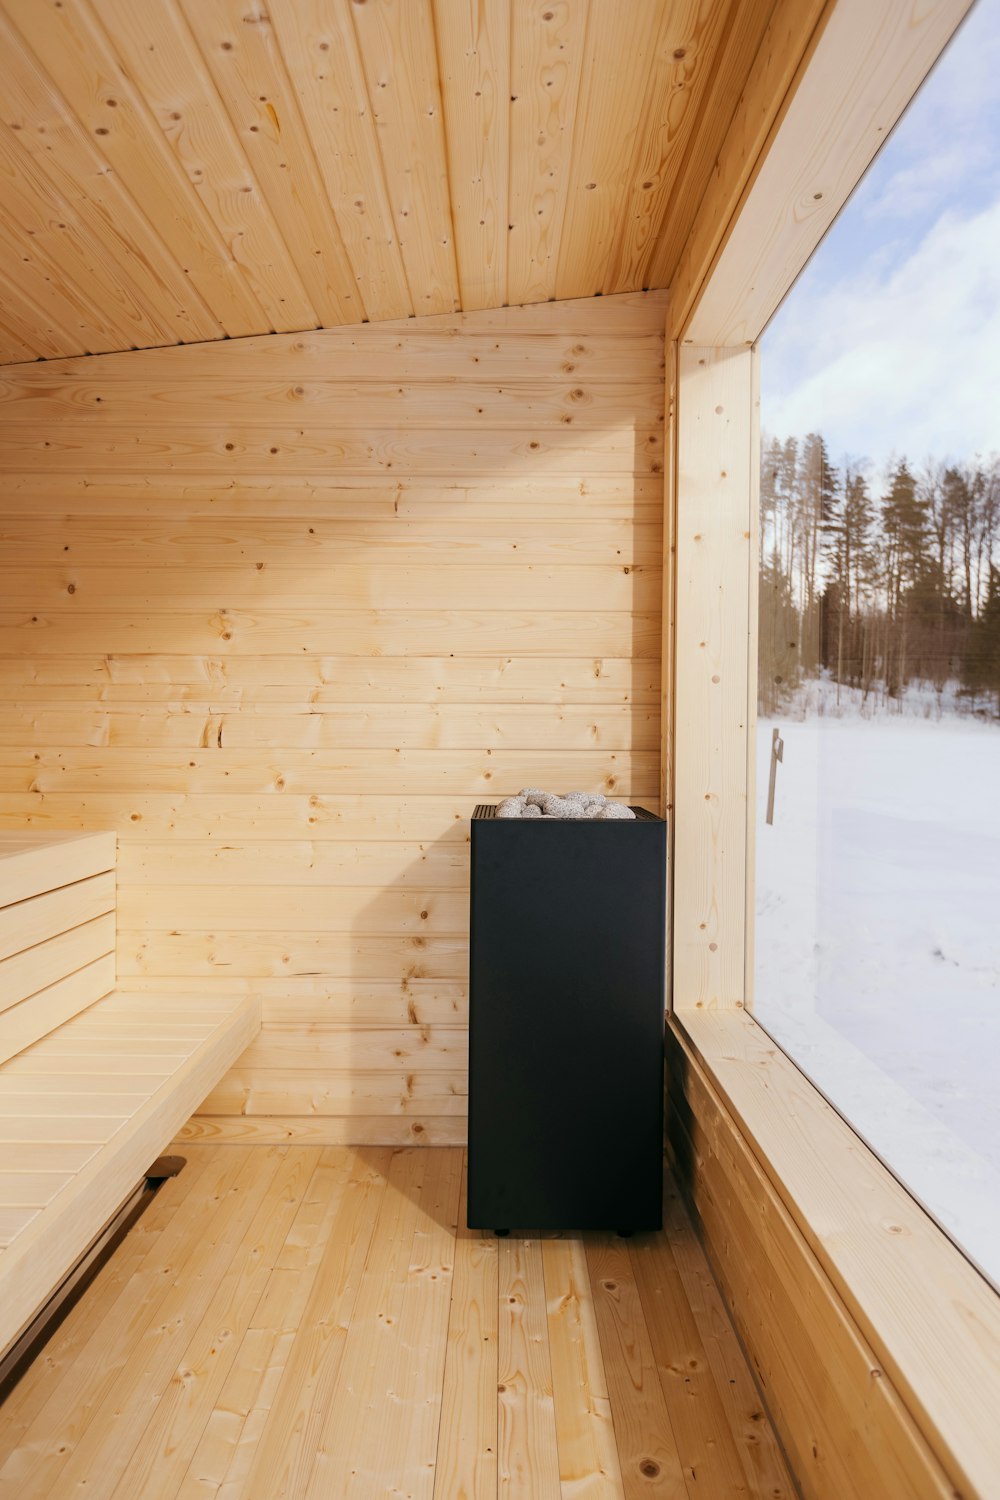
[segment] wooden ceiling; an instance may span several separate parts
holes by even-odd
[[[0,361],[12,362],[620,292],[669,285],[775,0],[267,0],[0,0]]]

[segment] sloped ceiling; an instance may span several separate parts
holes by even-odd
[[[0,361],[9,362],[311,328],[668,286],[772,9],[774,0],[268,0],[0,0]]]

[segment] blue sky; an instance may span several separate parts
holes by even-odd
[[[762,421],[766,432],[783,436],[817,430],[826,434],[834,461],[869,458],[876,476],[896,455],[905,453],[916,465],[929,455],[962,459],[1000,449],[1000,0],[978,1],[767,329],[762,342]]]

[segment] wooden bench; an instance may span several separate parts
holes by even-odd
[[[132,994],[115,991],[115,839],[113,834],[44,835],[0,833],[0,1353],[9,1348],[196,1108],[260,1029],[259,1001]]]

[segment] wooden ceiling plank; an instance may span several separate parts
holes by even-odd
[[[41,138],[19,130],[16,134],[0,125],[0,194],[10,231],[43,252],[67,283],[86,288],[102,327],[113,340],[116,353],[131,349],[135,344],[160,345],[176,342],[177,332],[155,312],[152,302],[129,277],[129,269],[137,266],[142,281],[150,281],[144,267],[136,260],[126,228],[120,232],[112,217],[113,201],[106,203],[87,192],[88,178],[69,175],[74,157],[64,166],[61,151],[47,161],[23,151],[20,141],[33,143]],[[72,192],[79,214],[65,194]],[[91,175],[96,175],[99,167],[89,164]],[[87,352],[81,341],[76,352]]]
[[[22,342],[30,341],[38,353],[48,358],[60,358],[79,344],[75,333],[63,327],[29,296],[23,286],[14,284],[3,277],[3,311],[8,325]]]
[[[451,204],[461,300],[464,311],[501,306],[507,302],[507,274],[510,78],[510,6],[506,0],[433,0],[438,62],[443,98]]]
[[[367,83],[369,99],[380,142],[383,172],[394,213],[413,306],[416,313],[438,313],[455,310],[460,302],[449,192],[443,117],[430,0],[377,0],[351,7]]]
[[[63,273],[94,295],[103,325],[119,337],[118,349],[175,343],[180,339],[218,338],[222,331],[214,321],[192,320],[186,308],[191,288],[174,262],[163,256],[157,239],[114,173],[109,169],[6,20],[0,14],[0,43],[9,65],[5,80],[10,125],[0,125],[0,175],[5,213],[39,244]]]
[[[210,218],[112,47],[111,43],[85,0],[68,7],[57,0],[0,0],[3,8],[133,202],[154,232],[149,238],[159,262],[169,259],[181,271],[186,293],[180,300],[190,322],[201,330],[183,338],[217,338],[222,331],[234,336],[266,330],[266,319]]]
[[[571,165],[589,0],[514,0],[512,8],[509,223],[507,300],[511,304],[542,302],[555,296],[556,272]]]
[[[771,133],[784,113],[795,77],[819,35],[819,30],[833,9],[836,0],[777,0],[722,146],[701,199],[691,231],[674,270],[669,274],[671,293],[668,334],[676,338],[684,328],[732,225],[737,209],[754,176]]]
[[[222,108],[227,111],[276,220],[282,225],[287,245],[318,317],[319,326],[363,322],[365,306],[320,174],[312,144],[302,120],[297,100],[269,14],[256,0],[178,0],[211,75]]]
[[[0,264],[6,267],[4,282],[9,289],[18,288],[39,308],[66,330],[68,337],[66,353],[74,353],[82,345],[88,353],[109,352],[117,347],[115,339],[94,315],[95,308],[73,283],[62,277],[32,236],[19,234],[7,216],[0,218]]]
[[[720,41],[716,61],[700,101],[698,124],[691,137],[668,204],[659,222],[656,239],[647,246],[647,267],[643,278],[646,285],[669,286],[701,201],[776,4],[774,0],[732,0],[725,32]]]
[[[233,259],[246,280],[271,329],[281,332],[316,326],[319,321],[268,204],[264,198],[228,116],[220,106],[207,68],[182,15],[173,5],[137,6],[134,0],[93,0],[94,8],[175,155],[186,178],[192,183]]]
[[[21,366],[22,361],[35,361],[39,357],[33,345],[23,341],[6,322],[5,318],[0,314],[0,352],[6,364]]]
[[[591,0],[565,218],[560,242],[555,294],[559,298],[595,295],[603,290],[608,261],[619,233],[633,151],[661,25],[674,0]]]
[[[698,120],[700,105],[715,66],[730,7],[719,0],[676,0],[663,14],[645,99],[640,110],[634,157],[622,202],[620,236],[608,261],[602,288],[605,294],[626,291],[643,284],[652,247],[671,201],[686,147]]]
[[[328,0],[271,0],[268,11],[298,97],[305,127],[311,139],[322,178],[369,318],[374,321],[410,316],[413,307],[384,178],[375,127],[353,24],[344,6],[331,5]]]

